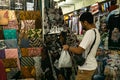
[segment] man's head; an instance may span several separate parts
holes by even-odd
[[[80,19],[81,23],[84,28],[87,28],[85,27],[91,24],[93,24],[93,15],[89,12],[83,12],[85,13],[81,14]]]

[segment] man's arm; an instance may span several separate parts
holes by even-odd
[[[80,46],[76,47],[72,47],[67,45],[63,45],[63,49],[65,50],[69,50],[71,52],[75,54],[81,54],[86,50],[81,47]]]

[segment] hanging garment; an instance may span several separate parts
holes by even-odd
[[[114,14],[110,16],[108,22],[108,26],[107,26],[110,31],[109,32],[108,46],[109,49],[117,49],[115,50],[119,49],[120,51],[120,36],[119,38],[120,34],[120,14]]]

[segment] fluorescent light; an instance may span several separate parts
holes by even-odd
[[[61,1],[59,0],[53,0],[56,2]]]

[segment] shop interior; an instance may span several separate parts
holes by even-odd
[[[78,46],[78,45],[82,39],[85,33],[85,31],[82,27],[81,23],[79,20],[80,15],[84,12],[88,12],[87,11],[91,12],[94,16],[94,22],[101,35],[101,41],[97,51],[97,55],[96,57],[98,64],[97,80],[120,80],[120,0],[0,0],[0,80],[75,80],[75,77],[77,73],[77,66],[73,60],[73,64],[71,67],[59,67],[58,64],[60,56],[62,49],[62,45],[67,44],[71,46]],[[101,76],[100,78],[98,77]]]

